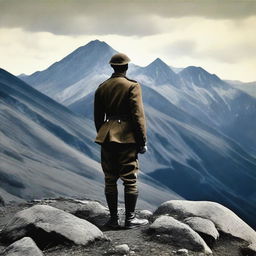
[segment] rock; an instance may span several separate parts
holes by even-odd
[[[173,216],[178,216],[182,219],[193,216],[196,216],[211,220],[214,223],[217,230],[231,235],[231,236],[240,238],[250,243],[255,244],[256,242],[256,232],[247,224],[242,220],[233,212],[220,204],[214,202],[206,201],[199,201],[177,200],[172,200],[162,203],[157,210],[154,212],[154,216],[167,214]]]
[[[147,220],[151,218],[153,214],[151,211],[147,210],[142,210],[137,213],[137,214],[139,218],[143,219],[147,219]]]
[[[206,253],[207,254],[211,254],[212,252],[211,250],[200,236],[198,233],[197,233],[187,225],[177,220],[172,217],[166,216],[160,216],[160,217],[156,219],[150,227],[149,230],[153,231],[157,234],[163,234],[168,235],[168,239],[169,239],[173,242],[183,247],[184,246],[192,250],[197,251],[202,251]]]
[[[177,254],[180,255],[188,255],[188,250],[186,249],[179,249],[178,251],[177,249]]]
[[[29,237],[25,237],[13,243],[7,247],[1,255],[6,256],[22,256],[20,255],[29,256],[43,256],[43,255],[42,251],[38,248],[34,241]]]
[[[130,250],[129,246],[126,244],[121,244],[123,245],[119,245],[115,246],[115,251],[119,254],[128,254]]]
[[[188,225],[194,230],[199,233],[203,238],[202,234],[212,238],[213,240],[217,240],[219,236],[219,233],[214,224],[212,221],[204,218],[198,217],[189,217],[185,219],[184,218],[184,223]]]
[[[40,200],[39,203],[42,204],[46,204],[65,211],[70,213],[78,217],[86,220],[90,222],[99,227],[103,226],[107,221],[109,218],[109,213],[108,209],[98,202],[97,201],[83,200],[78,200],[70,198],[60,198],[56,199],[52,199],[50,200],[48,199]]]
[[[77,216],[81,218],[85,219],[94,224],[100,227],[104,225],[108,220],[109,218],[109,210],[98,202],[94,201],[90,201],[86,200],[87,201],[79,201],[80,203],[80,207],[76,209],[77,210],[72,212],[72,213]]]
[[[49,243],[56,244],[66,242],[70,242],[81,245],[86,245],[90,242],[96,239],[105,239],[103,234],[96,226],[85,220],[79,218],[71,214],[47,205],[37,205],[21,211],[16,214],[4,228],[1,233],[1,240],[5,242],[12,242],[25,236],[31,236],[41,249]]]

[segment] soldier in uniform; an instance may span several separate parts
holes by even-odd
[[[110,212],[110,218],[106,225],[107,227],[115,229],[120,227],[117,208],[118,204],[118,198],[117,181],[119,178],[123,181],[124,189],[125,213],[125,228],[132,228],[140,225],[144,225],[149,222],[144,219],[139,219],[135,217],[135,210],[138,194],[137,184],[138,162],[138,153],[145,153],[147,149],[146,144],[146,130],[145,117],[142,99],[141,88],[139,83],[126,77],[126,73],[130,59],[125,54],[119,53],[113,56],[109,62],[114,71],[111,77],[101,84],[97,89],[95,93],[94,104],[94,118],[97,135],[95,142],[101,144],[101,163],[105,178],[105,193],[106,199]]]

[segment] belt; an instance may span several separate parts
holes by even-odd
[[[116,120],[120,123],[122,121],[126,121],[130,120],[129,116],[127,115],[111,115],[106,117],[106,122],[108,122],[110,120]]]

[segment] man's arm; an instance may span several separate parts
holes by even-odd
[[[97,132],[98,132],[100,128],[104,122],[105,113],[102,102],[101,102],[99,94],[99,90],[97,89],[95,93],[94,102],[94,121]]]
[[[141,87],[138,83],[134,83],[131,87],[130,89],[129,96],[129,101],[131,112],[132,119],[135,133],[135,137],[139,148],[145,146],[147,138],[146,137],[146,125],[145,116],[142,98],[142,94]]]

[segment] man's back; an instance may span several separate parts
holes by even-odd
[[[145,145],[146,137],[145,117],[144,112],[141,94],[141,90],[140,86],[136,81],[128,79],[122,74],[114,73],[111,77],[99,86],[95,93],[94,110],[94,117],[96,128],[98,132],[96,140],[97,143],[104,143],[106,140],[119,143],[136,143],[140,145]]]
[[[101,100],[101,104],[104,105],[104,109],[106,113],[107,116],[126,115],[130,115],[129,102],[129,90],[133,82],[122,76],[112,76],[111,78],[106,81],[98,88],[98,92]]]

